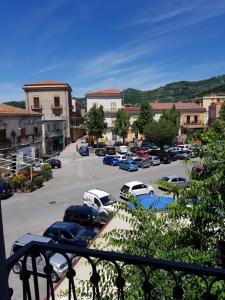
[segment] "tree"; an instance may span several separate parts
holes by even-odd
[[[151,121],[153,122],[147,124],[144,129],[144,134],[147,140],[152,141],[150,142],[154,143],[160,147],[164,145],[169,145],[177,135],[177,127],[175,126],[169,121],[163,118],[158,121]]]
[[[221,104],[220,115],[219,119],[225,121],[225,105],[223,104],[222,106]]]
[[[97,142],[97,148],[98,146],[98,140],[105,132],[107,127],[107,123],[105,121],[104,115],[103,106],[98,107],[97,108],[96,103],[89,111],[86,116],[86,122],[85,120],[86,129],[88,134],[95,137]]]
[[[130,127],[130,117],[127,112],[124,112],[121,108],[116,114],[116,118],[113,131],[114,133],[115,134],[123,138],[123,145],[124,143],[126,138]]]
[[[138,128],[140,134],[143,134],[145,126],[153,121],[153,113],[150,105],[149,102],[143,102],[140,106],[140,114],[137,120],[137,122],[136,124]]]
[[[171,122],[175,127],[176,125],[177,130],[177,134],[178,133],[180,125],[180,113],[175,107],[175,105],[173,105],[173,106],[170,110],[164,111],[160,119],[165,120]]]

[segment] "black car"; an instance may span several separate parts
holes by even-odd
[[[161,163],[166,164],[172,163],[171,162],[172,160],[170,155],[168,153],[164,152],[162,152],[159,156]]]
[[[130,148],[130,151],[133,153],[135,153],[141,150],[141,148],[137,146],[134,146]]]
[[[0,181],[0,199],[4,199],[10,197],[13,193],[12,194],[12,189],[9,183],[2,181]]]
[[[58,159],[52,158],[54,159],[50,159],[45,162],[49,163],[52,169],[59,168],[61,168],[61,161]]]
[[[116,155],[116,148],[113,146],[107,146],[105,150],[105,153],[108,155]]]
[[[95,152],[96,155],[99,156],[105,156],[106,154],[106,153],[105,149],[96,149]]]
[[[43,235],[44,236],[50,237],[60,244],[67,244],[82,247],[86,247],[89,243],[96,235],[96,233],[90,230],[88,230],[84,227],[78,224],[70,222],[57,221],[47,228]]]
[[[100,212],[94,208],[84,205],[74,205],[76,206],[71,206],[66,209],[64,216],[63,221],[68,222],[74,222],[79,224],[89,229],[91,229],[100,228],[104,226],[107,220],[107,216],[104,212]]]

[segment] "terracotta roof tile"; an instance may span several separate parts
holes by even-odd
[[[48,81],[37,82],[31,83],[27,83],[23,85],[25,86],[35,85],[33,86],[37,85],[69,85],[68,83],[64,83],[55,81],[50,81],[50,80]]]
[[[0,115],[7,115],[24,116],[30,116],[28,115],[35,116],[40,116],[41,118],[42,114],[41,113],[35,112],[20,108],[15,107],[10,105],[2,104],[0,102]]]
[[[88,93],[87,92],[86,97],[89,96],[104,95],[120,95],[121,93],[121,91],[117,89],[109,89],[107,90],[97,91]]]

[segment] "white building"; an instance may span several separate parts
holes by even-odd
[[[105,120],[107,124],[107,131],[105,135],[106,140],[111,141],[115,138],[112,131],[113,130],[113,126],[116,118],[116,112],[120,109],[122,108],[122,94],[120,90],[116,89],[112,89],[108,90],[104,90],[95,92],[90,92],[86,94],[87,106],[87,113],[95,104],[98,108],[102,104],[105,115]]]

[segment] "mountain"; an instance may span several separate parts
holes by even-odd
[[[213,93],[225,93],[225,75],[220,75],[222,76],[213,77],[205,80],[195,81],[194,82],[184,81],[175,82],[171,83],[159,88],[147,91],[143,91],[135,89],[129,88],[124,91],[124,100],[125,104],[138,104],[143,101],[147,101],[151,102],[156,100],[160,102],[175,102],[179,101],[192,99],[196,97],[204,96]]]
[[[20,108],[26,109],[25,108],[25,102],[23,101],[8,101],[10,102],[6,102],[2,103],[5,104],[13,106]]]

